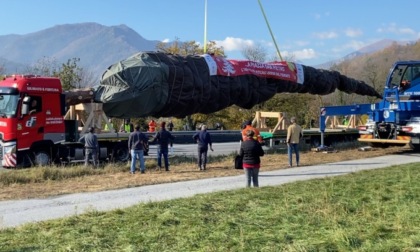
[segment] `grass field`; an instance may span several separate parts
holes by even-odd
[[[420,170],[417,163],[369,171],[365,171],[344,176],[299,182],[273,187],[252,188],[195,196],[191,198],[144,204],[110,212],[100,212],[94,211],[69,218],[26,225],[19,228],[0,230],[0,251],[193,251],[420,251]]]

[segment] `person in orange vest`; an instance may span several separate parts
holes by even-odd
[[[149,123],[148,125],[149,127],[149,132],[155,132],[156,130],[157,125],[155,121],[154,120],[153,118]]]
[[[263,140],[260,134],[259,130],[253,127],[252,126],[252,122],[250,121],[246,121],[245,124],[245,126],[242,131],[242,141],[246,141],[248,139],[247,132],[248,130],[252,130],[254,133],[254,134],[253,138],[259,142],[260,144],[263,143]]]

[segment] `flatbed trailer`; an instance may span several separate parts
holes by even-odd
[[[333,145],[336,143],[343,142],[356,141],[359,136],[359,131],[356,129],[357,119],[354,112],[358,110],[353,107],[348,107],[346,110],[334,111],[334,114],[324,114],[322,118],[321,128],[316,128],[314,127],[303,129],[303,143],[312,147],[318,147],[324,145],[324,140],[326,145]],[[258,128],[263,139],[264,139],[266,146],[271,147],[276,147],[286,143],[288,120],[286,116],[287,113],[281,112],[273,112],[257,111],[255,117],[251,123]],[[336,115],[349,116],[349,120],[347,125],[340,124],[340,123]],[[268,118],[272,118],[277,119],[277,122],[273,129],[268,128],[266,122]],[[327,128],[327,121],[329,123]]]
[[[333,145],[337,143],[342,142],[356,141],[359,136],[359,131],[354,128],[343,128],[329,129],[325,129],[323,133],[321,132],[320,128],[312,128],[308,129],[303,129],[303,136],[304,144],[309,145],[312,147],[317,147],[323,144],[328,145]],[[261,134],[266,143],[267,146],[271,147],[275,147],[286,143],[287,130],[279,130],[274,132],[261,132]]]
[[[242,138],[241,131],[237,130],[208,130],[212,138],[212,142],[217,143],[230,142],[234,142],[238,141],[239,142]],[[192,144],[196,143],[192,137],[197,131],[171,131],[171,133],[175,138],[173,141],[174,144]],[[103,133],[97,134],[98,140],[99,142],[112,140],[117,141],[122,141],[127,140],[130,133],[119,132],[111,133],[105,133],[101,132]],[[142,132],[150,139],[154,136],[156,132]]]
[[[234,142],[239,142],[242,138],[242,136],[241,131],[237,130],[206,130],[211,134],[211,138],[213,143]],[[175,138],[173,142],[175,144],[194,144],[196,143],[194,139],[191,137],[198,131],[171,131],[171,133]],[[156,133],[149,132],[143,132],[150,138]]]

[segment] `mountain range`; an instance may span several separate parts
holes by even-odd
[[[48,58],[53,59],[61,64],[66,62],[70,59],[76,58],[80,59],[79,65],[93,74],[98,79],[109,66],[140,51],[151,51],[156,50],[156,45],[161,41],[155,40],[148,40],[144,38],[132,29],[125,25],[113,26],[106,26],[96,23],[80,23],[76,24],[67,24],[59,25],[39,31],[23,35],[19,35],[13,34],[0,36],[0,66],[4,67],[5,74],[24,73],[32,65],[43,58]],[[340,59],[322,64],[314,67],[321,68],[327,68],[334,63],[360,55],[377,51],[385,48],[396,42],[392,40],[382,40],[352,53]]]
[[[347,60],[350,60],[354,58],[359,56],[373,53],[384,49],[396,43],[400,45],[408,45],[414,43],[414,41],[397,41],[388,39],[384,39],[382,40],[381,40],[361,48],[358,50],[344,56],[344,57],[331,61],[326,62],[319,65],[315,66],[316,68],[329,69],[335,64],[337,64]]]
[[[80,66],[90,71],[99,78],[102,74],[110,65],[128,57],[139,51],[146,51],[155,50],[156,46],[160,41],[154,40],[148,40],[144,38],[132,29],[125,25],[113,26],[105,26],[95,23],[82,23],[78,24],[69,24],[59,25],[36,32],[23,35],[6,35],[0,36],[0,65],[4,66],[6,73],[20,73],[44,57],[53,59],[57,62],[64,63],[73,58],[80,58]]]

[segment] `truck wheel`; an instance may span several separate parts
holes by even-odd
[[[114,147],[112,155],[113,155],[113,161],[116,162],[124,162],[128,161],[130,153],[129,152],[127,145],[123,144],[119,144]]]
[[[44,151],[38,151],[34,153],[34,164],[37,166],[46,166],[50,164],[50,157],[48,153]]]

